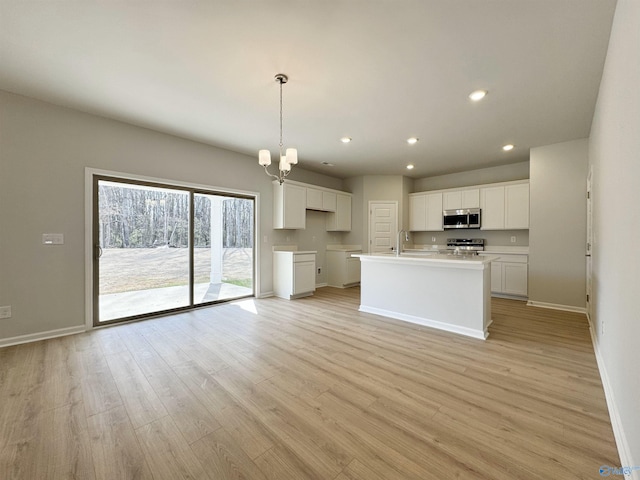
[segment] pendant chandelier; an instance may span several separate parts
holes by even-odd
[[[280,131],[279,154],[279,161],[278,174],[273,174],[268,171],[268,168],[271,164],[271,154],[269,150],[265,149],[259,150],[259,164],[264,167],[266,174],[278,180],[281,185],[284,181],[285,177],[291,172],[291,166],[298,163],[297,152],[296,148],[287,148],[283,156],[282,111],[282,85],[288,81],[287,75],[283,74],[277,74],[274,79],[279,83],[280,93]]]

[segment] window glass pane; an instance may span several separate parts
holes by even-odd
[[[198,304],[253,295],[253,283],[254,247],[253,243],[254,207],[254,200],[199,193],[194,195],[194,303]]]
[[[100,248],[98,289],[99,318],[101,322],[189,306],[189,193],[185,191],[99,180],[98,185],[98,239]]]

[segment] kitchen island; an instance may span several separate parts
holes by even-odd
[[[368,254],[354,255],[361,259],[361,296],[360,311],[371,313],[427,326],[481,339],[486,339],[491,318],[491,276],[490,263],[500,257],[494,256],[459,256],[440,254],[424,255],[403,253],[399,256],[391,254]]]

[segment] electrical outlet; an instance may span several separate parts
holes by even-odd
[[[434,236],[433,235],[431,239],[435,244],[436,240],[436,237]]]
[[[0,307],[0,319],[12,318],[11,317],[12,315],[11,310],[11,306],[4,306]]]
[[[321,267],[318,267],[317,270],[317,275],[321,275],[321,271],[322,271]]]
[[[516,243],[517,239],[516,240],[516,236],[511,236],[510,240],[512,244],[513,243]]]
[[[601,335],[604,335],[605,331],[605,323],[603,319],[601,322]]]

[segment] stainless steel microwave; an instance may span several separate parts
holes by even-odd
[[[467,209],[443,210],[443,225],[444,229],[479,229],[481,225],[481,209],[477,208],[471,208]]]

